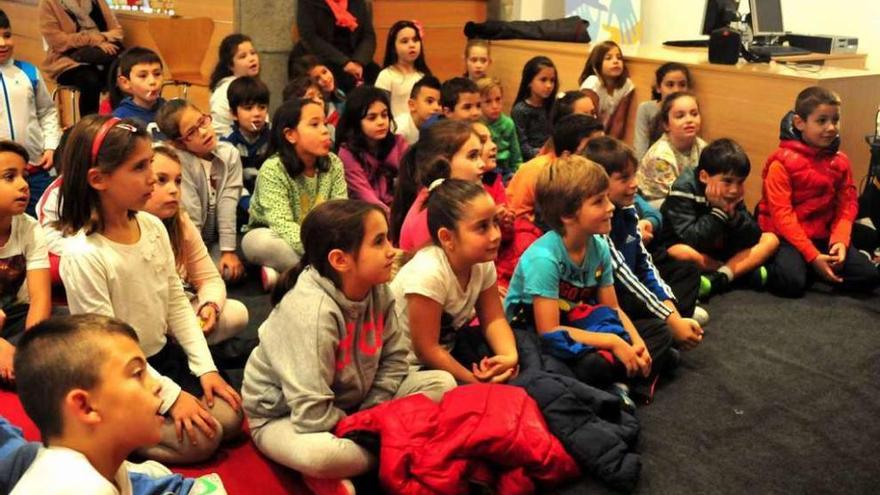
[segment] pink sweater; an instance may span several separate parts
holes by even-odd
[[[407,252],[414,252],[425,246],[431,244],[432,241],[428,227],[427,210],[424,206],[428,196],[428,192],[427,188],[422,188],[418,193],[412,205],[408,211],[401,228],[399,248]]]

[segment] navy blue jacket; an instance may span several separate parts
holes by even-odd
[[[627,291],[646,304],[647,308],[660,319],[664,320],[673,312],[662,301],[675,299],[674,293],[663,280],[644,245],[638,227],[639,216],[636,205],[615,209],[612,219],[612,226],[610,235],[605,236],[611,248],[611,256],[614,269],[615,291]]]
[[[237,123],[234,123],[232,133],[220,139],[234,145],[240,154],[243,168],[259,169],[265,159],[268,151],[270,136],[271,132],[268,125],[264,126],[260,134],[255,141],[251,142],[247,140],[241,131]]]

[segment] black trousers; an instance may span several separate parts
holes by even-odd
[[[700,277],[700,272],[696,264],[689,262],[674,259],[667,254],[664,248],[652,254],[654,264],[663,279],[672,290],[676,298],[676,307],[682,316],[689,317],[693,315],[699,293]],[[616,291],[621,309],[633,320],[637,319],[656,318],[655,314],[650,312],[644,302],[633,295],[626,289]]]
[[[778,250],[775,256],[768,265],[768,289],[771,293],[784,297],[801,297],[812,284],[818,276],[810,265],[793,245],[782,239]],[[880,278],[877,267],[873,265],[867,257],[851,246],[847,250],[846,258],[842,269],[839,274],[844,281],[836,286],[843,290],[858,292],[872,292],[880,283]],[[827,241],[813,241],[817,248],[823,252],[827,252]]]
[[[73,86],[78,88],[80,92],[79,108],[81,117],[98,112],[100,95],[103,90],[105,90],[107,82],[107,68],[100,68],[94,65],[84,64],[65,71],[58,75],[56,79],[58,84]]]
[[[26,324],[26,320],[29,309],[29,304],[17,304],[4,309],[6,316],[6,320],[0,332],[0,336],[15,346],[17,346],[21,338],[24,334]]]
[[[577,359],[567,363],[573,372],[576,378],[585,383],[601,388],[616,382],[625,382],[629,384],[633,393],[638,396],[650,399],[653,393],[652,387],[658,376],[672,369],[678,361],[672,357],[673,341],[670,332],[665,322],[657,318],[633,320],[633,324],[644,341],[646,347],[652,358],[652,365],[651,374],[647,377],[638,376],[630,378],[626,376],[626,368],[615,356],[613,360],[607,359],[608,353],[590,352]]]

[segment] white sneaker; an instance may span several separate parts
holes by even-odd
[[[709,313],[703,308],[699,306],[696,306],[693,314],[692,318],[699,323],[701,327],[705,327],[709,323],[710,319]]]
[[[261,269],[261,279],[263,290],[266,292],[271,292],[274,288],[277,283],[279,277],[279,273],[271,267],[267,266],[263,266]]]

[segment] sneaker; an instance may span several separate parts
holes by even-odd
[[[278,272],[272,268],[264,265],[261,269],[261,279],[263,290],[267,293],[272,291],[277,283],[279,276]]]
[[[705,327],[710,322],[710,317],[708,311],[703,308],[699,306],[695,306],[693,314],[691,318],[698,322],[701,327]]]
[[[355,495],[355,489],[353,483],[348,479],[331,479],[315,478],[303,475],[302,479],[304,483],[311,491],[315,495]]]
[[[729,287],[730,281],[727,276],[720,272],[716,271],[700,276],[700,285],[698,298],[702,301],[707,301],[713,296],[727,291]]]
[[[756,290],[760,290],[766,287],[769,274],[768,269],[762,265],[756,269],[751,272],[748,277],[748,283],[751,288]]]
[[[629,386],[622,382],[612,383],[609,391],[619,398],[621,409],[630,414],[634,414],[636,409],[636,404],[630,396]]]

